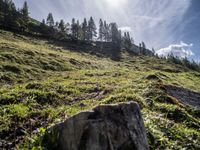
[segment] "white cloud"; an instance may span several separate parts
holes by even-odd
[[[195,55],[194,54],[191,49],[193,46],[193,44],[188,44],[181,41],[179,44],[172,44],[165,48],[162,48],[159,50],[155,52],[160,56],[168,56],[169,54],[173,54],[174,56],[183,57],[181,58],[187,57]]]

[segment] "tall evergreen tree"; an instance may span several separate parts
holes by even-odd
[[[139,43],[139,53],[141,56],[142,52],[142,45],[143,44]]]
[[[155,56],[155,52],[156,53],[154,48],[152,48],[152,51]]]
[[[39,28],[39,32],[44,36],[46,36],[48,31],[48,27],[45,22],[45,20],[44,18],[40,24]]]
[[[94,37],[97,37],[96,26],[94,21],[92,17],[90,17],[90,20],[88,22],[88,40],[93,40]]]
[[[70,30],[71,26],[70,23],[66,23],[65,28],[67,34],[71,33],[70,32]]]
[[[131,40],[130,33],[128,32],[124,32],[123,43],[123,47],[128,50],[130,50],[132,46],[132,41]],[[140,50],[139,49],[139,51],[140,51]]]
[[[86,40],[87,38],[87,29],[88,27],[86,18],[84,18],[84,20],[82,24],[82,32],[83,40]]]
[[[118,38],[121,43],[122,40],[122,31],[120,30],[118,30]]]
[[[99,24],[99,38],[98,38],[101,42],[103,40],[104,28],[103,22],[102,19],[100,19]]]
[[[145,55],[146,53],[146,46],[144,42],[142,42],[141,45],[142,54]]]
[[[54,29],[58,31],[59,29],[59,22],[57,20],[54,25]]]
[[[76,28],[75,18],[72,18],[71,29],[71,34],[73,38],[76,38],[76,33],[77,35]]]
[[[65,28],[66,30],[65,26],[65,23],[63,19],[61,19],[58,25],[58,28],[60,32],[65,33]]]
[[[3,7],[4,3],[3,0],[0,0],[0,28],[2,28],[3,24],[3,14],[4,16],[3,11]]]
[[[107,42],[109,39],[109,27],[107,23],[105,22],[107,21],[104,21],[103,34],[103,39]]]
[[[142,47],[142,48],[146,49],[146,46],[144,42],[141,43]]]
[[[45,24],[45,19],[43,19],[42,21],[42,25],[43,23],[45,26],[46,22]]]
[[[82,40],[82,34],[83,36],[82,32],[82,28],[79,22],[79,20],[77,20],[76,27],[77,25],[76,29],[77,27],[77,39]]]
[[[51,27],[54,27],[54,19],[52,13],[49,13],[47,17],[46,24]]]
[[[21,11],[23,16],[23,19],[25,19],[25,21],[28,21],[29,17],[29,14],[27,1],[25,1],[23,5],[23,7]]]
[[[119,42],[119,35],[118,28],[116,23],[112,23],[111,22],[110,27],[111,33],[110,31],[111,35],[111,41],[114,42]]]
[[[15,27],[16,17],[17,12],[16,9],[15,4],[11,1],[13,0],[4,0],[0,2],[0,24],[2,28],[7,29],[13,29]]]

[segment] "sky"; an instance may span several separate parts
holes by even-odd
[[[178,56],[182,57],[186,56],[197,61],[200,61],[200,0],[27,0],[29,7],[30,12],[30,16],[40,21],[46,17],[49,12],[52,12],[55,20],[60,21],[58,20],[63,19],[67,22],[70,22],[73,17],[82,21],[84,17],[88,18],[91,16],[93,16],[97,23],[100,18],[109,22],[116,22],[121,30],[130,32],[136,44],[142,41],[144,41],[147,47],[150,49],[153,47],[159,55],[166,55],[172,53]],[[23,6],[24,0],[13,0],[18,8]]]

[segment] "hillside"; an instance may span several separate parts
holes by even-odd
[[[125,51],[121,52],[120,59],[116,60],[111,58],[104,49],[100,56],[93,50],[88,51],[79,46],[77,51],[70,51],[70,46],[66,43],[56,43],[52,41],[23,36],[0,30],[0,112],[1,116],[0,121],[0,149],[21,148],[29,149],[34,148],[39,149],[41,145],[41,137],[47,128],[81,111],[90,109],[99,104],[107,104],[130,101],[135,101],[139,103],[141,107],[149,142],[151,149],[179,149],[183,148],[190,149],[200,149],[200,101],[200,73],[170,62],[164,59],[160,59],[153,56],[135,56]]]

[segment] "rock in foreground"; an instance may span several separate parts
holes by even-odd
[[[48,149],[71,150],[147,150],[149,149],[145,130],[139,107],[137,103],[133,102],[123,103],[115,105],[105,105],[99,106],[95,108],[91,111],[85,112],[78,114],[73,117],[68,119],[63,123],[59,124],[54,127],[52,127],[44,137],[43,144]]]

